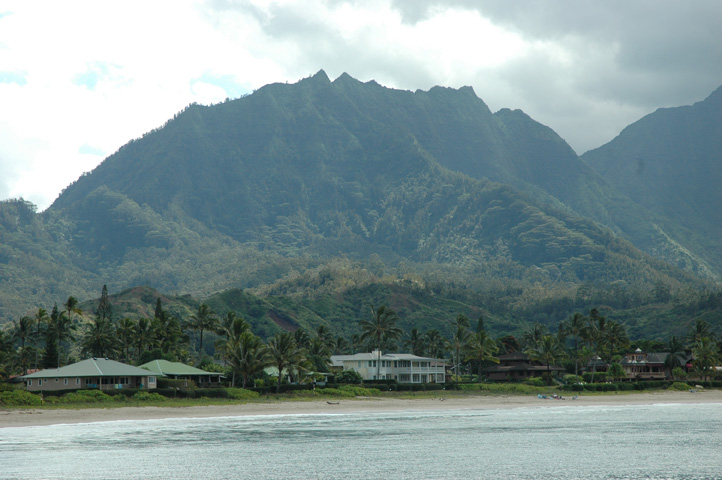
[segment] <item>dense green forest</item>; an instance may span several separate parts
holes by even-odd
[[[168,297],[148,288],[136,288],[110,296],[105,285],[98,300],[81,303],[71,296],[61,305],[48,310],[39,307],[33,316],[25,316],[0,332],[0,375],[22,374],[30,369],[54,368],[88,357],[105,357],[139,365],[158,358],[198,365],[207,370],[225,372],[234,384],[236,379],[244,386],[251,380],[264,378],[263,367],[284,363],[298,372],[328,372],[331,355],[370,351],[377,348],[387,351],[403,351],[434,358],[447,358],[451,365],[467,365],[467,374],[497,359],[496,354],[523,351],[546,362],[565,365],[569,374],[579,374],[590,360],[598,356],[609,364],[616,362],[631,348],[670,352],[679,357],[695,356],[700,376],[713,376],[712,367],[720,361],[719,333],[701,316],[687,323],[679,335],[649,338],[630,337],[625,319],[613,320],[611,309],[591,309],[585,314],[578,311],[555,322],[524,322],[514,325],[502,319],[499,314],[472,307],[460,300],[441,299],[423,286],[376,283],[333,299],[325,295],[301,299],[273,296],[263,299],[239,290],[230,290],[201,302],[189,297]],[[679,314],[686,310],[722,311],[722,292],[702,298],[694,305],[679,305]]]

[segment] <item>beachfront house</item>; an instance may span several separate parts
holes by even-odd
[[[540,377],[549,371],[554,375],[558,375],[564,372],[564,368],[556,366],[548,366],[541,362],[531,360],[528,355],[520,352],[512,352],[498,356],[499,364],[482,369],[482,373],[491,380],[498,381],[519,381],[534,377]]]
[[[335,355],[331,357],[332,370],[353,370],[360,374],[364,380],[395,380],[399,383],[445,383],[446,377],[446,361],[442,359],[437,359],[401,353],[395,354],[381,354],[379,359],[379,351],[374,351],[369,353],[359,353],[352,355]]]
[[[28,391],[38,391],[88,389],[110,390],[127,388],[156,389],[156,375],[144,369],[105,358],[90,358],[79,362],[59,368],[42,370],[23,376]]]
[[[669,353],[665,352],[657,353],[647,353],[638,348],[635,351],[624,356],[620,363],[626,374],[627,379],[644,380],[665,380],[671,377],[671,373],[665,364]]]
[[[209,372],[178,362],[173,362],[161,359],[157,359],[146,363],[139,367],[150,371],[158,377],[190,381],[194,382],[199,387],[219,387],[223,376],[222,374],[215,372]],[[186,387],[189,386],[186,382]]]

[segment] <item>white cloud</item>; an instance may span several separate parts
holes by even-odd
[[[722,15],[722,3],[708,0],[683,5],[672,1],[602,2],[549,1],[542,4],[461,0],[439,1],[409,0],[329,1],[319,0],[249,1],[237,0],[127,2],[117,3],[90,1],[15,1],[4,2],[0,29],[0,198],[22,196],[45,208],[65,186],[128,141],[162,124],[190,102],[213,103],[249,92],[268,83],[298,80],[324,68],[332,78],[346,72],[363,81],[374,79],[386,86],[414,90],[440,85],[459,87],[469,84],[492,109],[521,108],[537,120],[552,127],[580,152],[610,140],[624,126],[658,107],[700,101],[722,82],[722,42],[718,42],[717,21]]]

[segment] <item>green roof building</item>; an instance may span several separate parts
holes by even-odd
[[[146,369],[157,376],[174,379],[192,380],[198,387],[216,387],[220,386],[222,375],[216,372],[209,372],[181,363],[159,359],[148,362],[140,366],[140,368]]]
[[[153,373],[143,369],[105,358],[90,358],[79,362],[59,368],[42,370],[22,377],[25,381],[27,390],[32,391],[66,390],[73,389],[92,389],[110,390],[126,388],[142,388],[152,389],[156,388],[156,377]]]

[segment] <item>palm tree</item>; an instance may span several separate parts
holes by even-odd
[[[360,324],[362,332],[361,339],[364,340],[369,339],[373,341],[373,344],[377,351],[377,372],[376,379],[380,381],[381,349],[384,342],[390,340],[396,340],[400,338],[403,332],[395,325],[398,319],[397,315],[393,310],[382,305],[377,309],[371,304],[372,320],[361,320]]]
[[[250,331],[246,331],[239,336],[237,346],[233,351],[229,353],[228,358],[233,373],[232,378],[232,387],[235,387],[235,378],[238,373],[243,378],[242,387],[245,388],[250,377],[262,371],[269,363],[269,357],[268,350],[259,337],[253,335]]]
[[[706,321],[701,319],[697,319],[688,336],[689,343],[693,345],[697,344],[702,338],[707,338],[714,339],[714,333],[712,333],[711,326]]]
[[[40,308],[39,307],[34,317],[34,320],[36,324],[35,341],[35,347],[36,357],[34,367],[36,370],[39,366],[38,359],[40,351],[40,343],[42,339],[41,326],[50,323],[50,317],[46,309]]]
[[[290,371],[290,367],[300,363],[303,357],[303,350],[299,348],[293,335],[289,332],[281,332],[272,337],[268,343],[268,352],[273,364],[278,368],[278,375],[277,394],[280,390],[280,386],[283,376],[284,369]]]
[[[228,312],[216,332],[222,336],[215,342],[216,353],[221,355],[225,363],[228,362],[231,355],[237,350],[242,335],[251,330],[250,324],[242,317],[238,317],[234,312]]]
[[[49,322],[50,318],[46,309],[39,308],[34,317],[36,324],[36,334],[39,336],[41,332],[41,325]]]
[[[584,367],[586,370],[586,367],[590,361],[595,360],[596,362],[597,355],[590,347],[585,345],[578,351],[577,356],[578,360]],[[592,377],[591,382],[593,383],[595,368],[593,367]]]
[[[306,355],[307,358],[316,372],[328,372],[329,368],[328,367],[330,363],[331,350],[324,340],[319,335],[311,338],[307,348]]]
[[[153,328],[151,320],[147,318],[140,318],[135,328],[136,360],[138,362],[145,351],[144,347],[153,342]]]
[[[443,338],[438,330],[433,329],[428,331],[424,334],[426,347],[427,356],[434,358],[440,358],[444,356],[444,353],[446,344]]]
[[[550,386],[552,379],[551,374],[551,366],[565,357],[564,349],[558,339],[551,335],[543,335],[539,341],[527,348],[526,353],[532,360],[547,364],[547,382]]]
[[[685,366],[687,358],[686,349],[684,343],[676,336],[672,336],[667,345],[667,350],[670,352],[665,360],[665,368],[671,372],[676,368]]]
[[[418,356],[423,356],[425,348],[425,339],[423,334],[421,334],[417,328],[412,328],[409,334],[409,338],[404,341],[404,345],[411,350],[411,353]]]
[[[701,337],[697,342],[692,349],[692,353],[694,360],[694,369],[706,380],[709,375],[714,373],[715,367],[720,361],[720,356],[719,347],[715,341],[709,337]]]
[[[82,339],[82,348],[84,352],[94,357],[112,357],[114,352],[117,339],[115,328],[111,321],[108,318],[96,317],[92,323],[88,325]]]
[[[578,312],[563,321],[560,327],[560,333],[566,336],[572,336],[574,347],[575,371],[575,376],[578,376],[579,366],[579,342],[585,330],[587,322],[585,316]]]
[[[629,344],[629,339],[625,328],[621,323],[610,321],[606,323],[606,327],[603,332],[604,337],[603,342],[606,346],[608,350],[607,362],[611,362],[612,357],[617,349],[626,348]]]
[[[198,308],[198,312],[190,316],[187,327],[195,331],[200,331],[200,338],[199,355],[202,359],[203,353],[203,334],[205,330],[216,330],[218,327],[218,320],[211,308],[204,303],[201,303]]]
[[[35,324],[33,318],[24,316],[17,322],[12,319],[13,327],[13,337],[21,343],[20,347],[24,349],[26,342],[33,339],[35,334],[34,329]]]
[[[63,312],[58,315],[56,320],[51,327],[56,336],[58,349],[57,368],[60,368],[61,361],[62,345],[63,340],[69,341],[73,339],[74,333],[77,329],[76,325],[72,323],[71,319]],[[74,310],[65,310],[69,312]]]
[[[67,315],[68,321],[70,321],[72,313],[75,313],[82,316],[82,311],[78,305],[79,303],[77,299],[73,296],[69,296],[67,300],[64,304],[65,310],[64,310]]]
[[[481,383],[483,363],[488,362],[499,363],[499,358],[494,356],[498,351],[498,347],[495,341],[483,330],[470,335],[464,347],[465,353],[465,360],[473,360],[477,362],[478,374],[477,381]]]
[[[129,357],[130,349],[136,336],[137,323],[130,318],[125,317],[118,321],[116,328],[116,334],[120,344],[120,348],[122,349],[124,356],[124,361],[129,363]]]
[[[448,345],[450,349],[455,353],[455,373],[457,377],[460,375],[459,370],[461,359],[461,351],[464,347],[469,337],[468,329],[470,324],[468,318],[463,315],[458,315],[456,318],[454,327],[454,333],[452,338]]]
[[[548,330],[547,327],[537,322],[528,330],[522,335],[521,340],[522,345],[527,348],[539,342],[543,336],[548,334]]]

